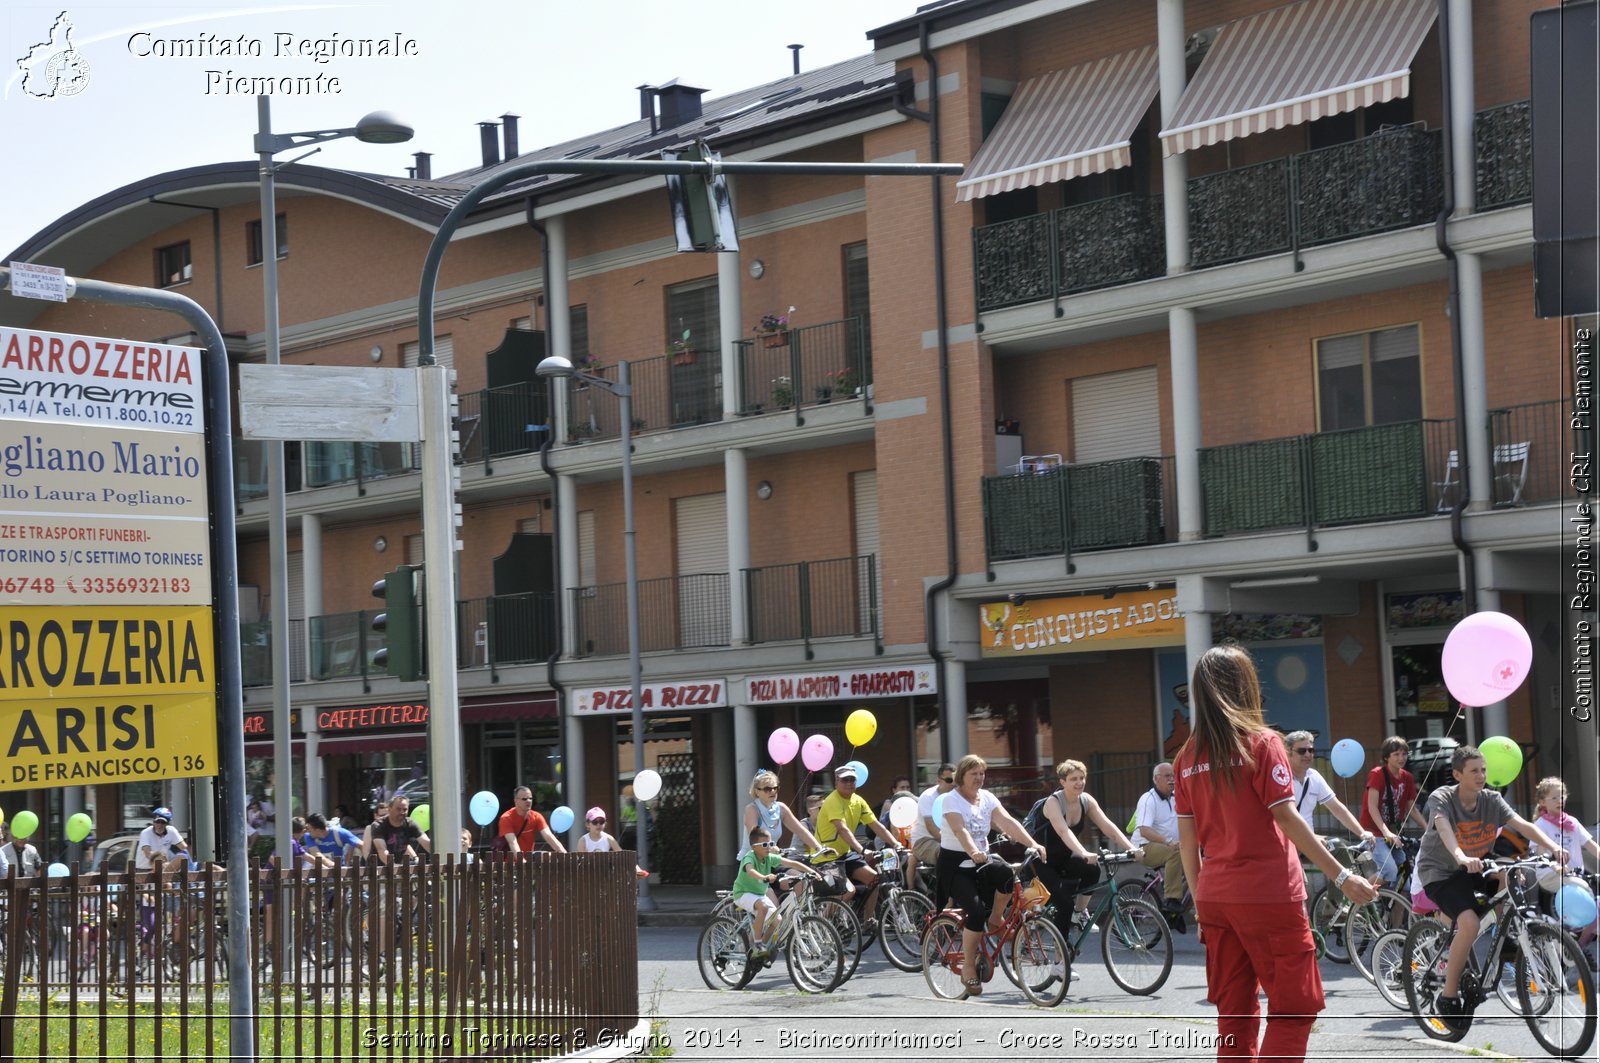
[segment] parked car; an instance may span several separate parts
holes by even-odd
[[[97,873],[103,868],[113,873],[119,873],[132,869],[138,838],[138,832],[119,834],[99,841],[95,846],[86,872],[92,874]]]
[[[1451,763],[1454,750],[1461,744],[1456,739],[1447,737],[1410,738],[1407,768],[1417,780],[1419,791],[1425,793],[1436,787],[1450,784],[1454,781]]]

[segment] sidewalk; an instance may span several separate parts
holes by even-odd
[[[705,886],[701,885],[679,886],[673,885],[663,886],[651,883],[650,894],[656,905],[656,910],[638,912],[638,925],[657,927],[697,927],[703,925],[716,899],[715,891],[725,886]]]

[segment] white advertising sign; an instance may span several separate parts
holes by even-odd
[[[654,683],[641,685],[642,712],[662,712],[723,707],[727,705],[727,683],[722,678],[671,683]],[[569,694],[573,714],[582,716],[632,713],[631,686],[573,688]]]
[[[0,418],[32,422],[50,422],[202,434],[204,417],[200,374],[201,352],[195,348],[151,342],[71,335],[0,327]]]
[[[937,693],[937,676],[931,665],[919,665],[914,667],[867,669],[757,677],[745,680],[747,692],[745,704],[765,704],[851,700],[911,696]]]
[[[67,288],[64,268],[12,261],[10,265],[10,292],[16,296],[63,303],[67,302]]]

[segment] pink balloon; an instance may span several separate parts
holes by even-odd
[[[1532,647],[1529,636],[1517,620],[1500,612],[1486,611],[1470,615],[1457,624],[1446,639],[1441,658],[1443,677],[1451,694],[1465,706],[1485,706],[1504,699],[1516,690],[1526,678],[1531,665]]]
[[[833,756],[833,744],[829,738],[823,735],[813,735],[806,739],[802,748],[802,760],[806,768],[811,771],[820,771],[830,763]]]
[[[784,726],[774,731],[769,738],[768,747],[769,754],[777,765],[785,765],[794,759],[800,748],[800,739],[795,731]]]

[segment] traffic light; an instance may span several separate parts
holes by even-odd
[[[677,247],[680,252],[699,251],[738,251],[736,225],[725,175],[720,172],[710,178],[701,174],[667,175],[666,182]],[[701,161],[720,162],[720,155],[710,150],[704,141],[698,141],[694,148],[678,152],[663,152],[663,158],[669,161]]]
[[[373,663],[390,675],[405,681],[416,681],[422,675],[424,662],[421,615],[418,607],[422,580],[422,566],[403,565],[373,584],[372,595],[384,601],[385,609],[372,619],[372,628],[386,635],[386,648],[378,650],[373,656]]]

